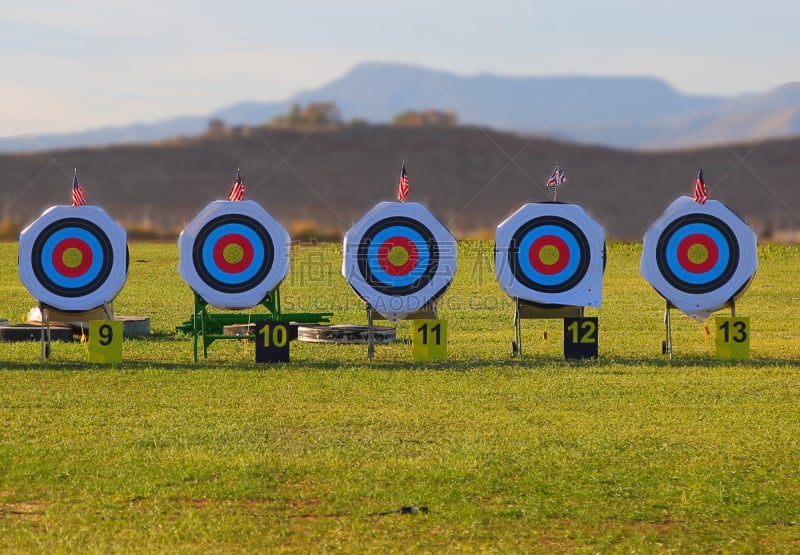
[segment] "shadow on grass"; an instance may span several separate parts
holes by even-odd
[[[3,371],[95,371],[99,370],[118,371],[132,371],[161,370],[185,372],[204,371],[219,371],[250,372],[256,370],[265,372],[274,371],[344,371],[361,370],[384,371],[422,371],[479,372],[487,370],[544,370],[551,373],[555,371],[588,370],[601,374],[627,374],[637,368],[642,374],[679,369],[739,368],[743,370],[768,367],[780,368],[785,367],[797,368],[797,361],[788,359],[753,359],[742,361],[728,361],[692,356],[676,357],[672,362],[665,358],[637,358],[613,357],[596,359],[566,361],[557,357],[533,356],[522,358],[458,360],[422,363],[410,361],[368,361],[365,354],[362,360],[336,361],[318,361],[300,360],[288,363],[261,364],[210,357],[206,359],[201,358],[197,363],[189,361],[165,362],[126,360],[120,363],[95,363],[86,361],[49,359],[42,363],[37,359],[29,362],[9,361],[0,361]]]
[[[302,370],[323,371],[371,370],[378,371],[434,371],[479,372],[485,370],[545,370],[549,371],[590,370],[603,374],[628,374],[634,368],[646,373],[678,368],[695,368],[699,369],[732,367],[746,369],[765,367],[797,367],[798,361],[793,359],[755,358],[739,361],[721,360],[704,356],[676,354],[671,362],[666,355],[650,357],[601,356],[597,359],[567,360],[557,356],[538,354],[527,355],[523,357],[460,359],[456,357],[441,362],[387,361],[380,359],[380,345],[377,352],[377,360],[368,361],[365,345],[351,345],[353,350],[347,360],[298,360],[288,363],[264,364],[240,360],[226,360],[218,355],[202,358],[196,363],[189,360],[170,362],[147,360],[125,360],[120,363],[96,363],[78,360],[48,359],[43,363],[38,358],[25,362],[0,360],[0,368],[12,371],[39,370],[59,371],[104,370],[136,371],[147,370],[162,370],[186,372],[216,370],[239,371]],[[179,344],[187,358],[192,358],[192,335],[177,332],[157,332],[141,337],[125,338],[126,343]],[[53,349],[57,351],[59,342],[53,342]],[[402,340],[397,342],[410,344],[410,340]]]

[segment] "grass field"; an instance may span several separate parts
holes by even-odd
[[[424,365],[411,363],[409,323],[398,325],[399,343],[378,347],[374,363],[367,363],[365,346],[292,345],[292,364],[255,366],[252,344],[229,341],[212,344],[208,359],[194,365],[190,338],[173,332],[191,314],[192,294],[177,274],[178,251],[175,244],[132,243],[129,281],[116,301],[116,313],[150,316],[152,338],[124,342],[124,362],[113,367],[88,364],[84,344],[55,344],[50,362],[39,364],[39,343],[5,343],[0,350],[0,552],[391,552],[395,551],[777,553],[800,552],[800,384],[799,247],[760,246],[759,273],[737,306],[737,314],[751,317],[752,360],[735,363],[717,361],[702,326],[679,314],[674,317],[675,361],[662,357],[663,301],[637,273],[641,245],[610,245],[602,309],[590,313],[600,317],[600,357],[598,361],[564,362],[558,322],[524,321],[526,359],[511,359],[512,303],[495,285],[490,243],[461,243],[456,281],[440,303],[440,316],[450,322],[449,362]],[[340,275],[340,245],[295,248],[291,274],[282,287],[283,310],[333,310],[338,323],[364,323],[363,306]],[[17,279],[16,243],[0,244],[2,316],[19,323],[35,303]],[[402,506],[428,507],[428,513],[399,514]]]

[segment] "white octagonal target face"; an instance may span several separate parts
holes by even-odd
[[[96,206],[71,206],[61,205],[49,208],[35,221],[21,232],[19,239],[19,274],[21,282],[38,301],[59,310],[70,311],[88,311],[113,301],[126,282],[128,265],[126,231],[108,216],[104,210]]]
[[[179,273],[186,283],[208,303],[219,308],[236,309],[247,309],[257,305],[280,284],[289,271],[290,239],[285,229],[254,200],[234,201],[218,200],[210,203],[187,225],[178,238],[179,254]]]
[[[421,203],[380,202],[347,232],[344,239],[343,275],[360,297],[379,313],[394,323],[421,309],[442,295],[453,279],[456,269],[457,248],[455,238]]]
[[[687,315],[702,323],[715,311],[721,309],[731,300],[738,298],[747,288],[757,269],[757,240],[755,232],[739,217],[719,201],[710,200],[701,205],[685,195],[676,199],[652,225],[644,236],[640,273],[656,290],[659,294]]]
[[[496,276],[501,289],[511,297],[535,303],[601,307],[605,249],[603,229],[578,205],[550,202],[525,204],[498,226],[496,233],[495,268]]]

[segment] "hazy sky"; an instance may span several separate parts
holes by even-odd
[[[189,114],[204,114],[242,100],[281,100],[300,90],[319,86],[364,61],[397,61],[419,64],[464,75],[486,72],[509,75],[597,74],[616,75],[645,75],[663,78],[683,92],[731,96],[747,92],[761,92],[783,83],[800,80],[800,4],[795,0],[759,0],[743,8],[728,0],[661,1],[633,0],[579,1],[561,0],[425,1],[299,0],[266,1],[226,0],[203,1],[165,0],[110,1],[106,0],[0,0],[0,136],[81,129]]]

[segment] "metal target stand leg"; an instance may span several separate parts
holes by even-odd
[[[41,333],[40,337],[41,353],[40,359],[41,363],[44,363],[46,358],[49,358],[50,350],[50,331],[46,308],[41,302],[39,305],[41,324]]]
[[[665,312],[665,316],[664,318],[666,330],[666,339],[663,346],[662,354],[668,354],[670,362],[673,360],[673,345],[672,340],[671,317],[671,306],[669,302],[670,301],[666,301]]]
[[[514,316],[515,334],[515,340],[512,346],[512,356],[518,356],[522,359],[522,339],[521,328],[520,305],[519,298],[515,298],[515,312]]]
[[[368,358],[371,362],[373,360],[375,348],[374,345],[373,313],[372,308],[367,302],[366,307],[368,327]]]

